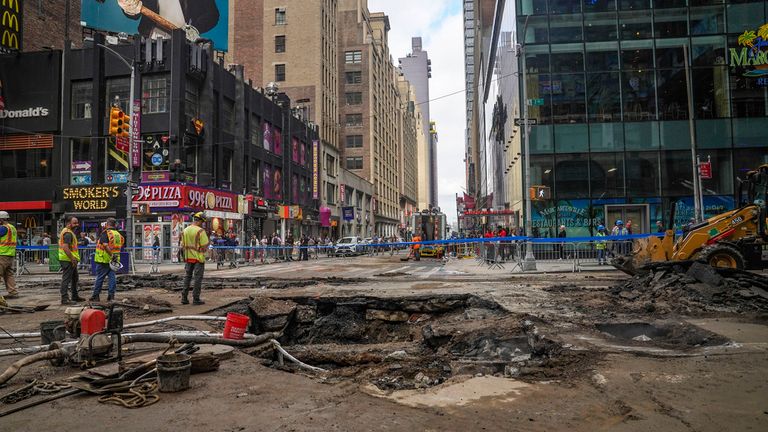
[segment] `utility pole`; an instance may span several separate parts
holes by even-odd
[[[519,46],[518,54],[521,58],[522,74],[522,95],[524,116],[522,137],[524,142],[524,149],[523,156],[525,160],[524,169],[524,189],[526,221],[525,226],[526,237],[530,238],[532,234],[532,208],[529,190],[531,186],[530,173],[529,123],[528,112],[527,83],[527,72],[525,50],[525,41],[530,14],[525,19],[524,30],[522,36],[522,40]],[[533,253],[532,244],[529,239],[526,244],[526,252],[522,266],[523,271],[533,271],[537,270],[535,257]]]
[[[693,197],[695,212],[695,218],[698,223],[703,220],[702,202],[701,191],[701,186],[699,172],[699,167],[697,162],[696,145],[696,140],[693,105],[692,86],[689,58],[688,43],[683,44],[684,58],[686,77],[687,96],[689,123],[689,131],[691,143],[691,157],[693,181]]]

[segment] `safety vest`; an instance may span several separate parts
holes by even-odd
[[[69,245],[72,256],[78,261],[80,261],[80,256],[78,250],[78,246],[77,237],[71,229],[65,227],[60,233],[58,245],[59,245],[58,256],[59,261],[71,262],[69,258],[64,251],[63,247],[67,245],[64,240],[64,238],[67,233],[71,234],[72,241]]]
[[[413,244],[413,249],[417,250],[420,249],[421,246],[419,242],[421,241],[421,237],[417,235],[412,237],[412,242],[415,242],[414,246]]]
[[[182,246],[184,253],[185,259],[187,262],[198,263],[204,263],[206,259],[205,254],[209,243],[208,238],[203,228],[194,225],[190,225],[184,229],[182,236]]]
[[[595,248],[599,250],[604,249],[606,249],[606,243],[608,243],[604,240],[598,240],[595,245]],[[606,237],[605,233],[599,232],[596,235],[596,237]]]
[[[108,243],[106,244],[101,243],[101,237],[97,243],[94,260],[98,263],[109,264],[113,256],[115,256],[119,262],[119,253],[124,243],[123,236],[115,230],[111,229],[107,229]]]
[[[0,256],[16,256],[17,234],[16,227],[9,223],[7,224],[3,224],[7,229],[6,234],[2,237],[0,237]]]

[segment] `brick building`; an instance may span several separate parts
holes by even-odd
[[[80,0],[32,1],[19,1],[23,7],[23,42],[22,47],[24,52],[38,51],[51,48],[56,49],[64,49],[64,39],[69,38],[72,42],[71,47],[78,48],[82,46],[82,29],[80,25],[81,5]]]

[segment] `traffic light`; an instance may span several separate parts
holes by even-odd
[[[129,137],[129,120],[127,115],[118,107],[112,107],[110,110],[109,135],[119,137]]]

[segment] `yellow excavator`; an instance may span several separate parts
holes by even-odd
[[[768,269],[768,214],[766,208],[768,197],[768,163],[746,174],[745,179],[738,182],[736,196],[737,208],[723,213],[684,229],[682,235],[676,238],[674,227],[674,205],[671,210],[669,228],[662,238],[654,236],[634,241],[631,255],[618,257],[611,262],[615,267],[631,275],[644,272],[644,267],[651,263],[662,262],[690,262],[696,260],[703,261],[714,267],[741,269]]]

